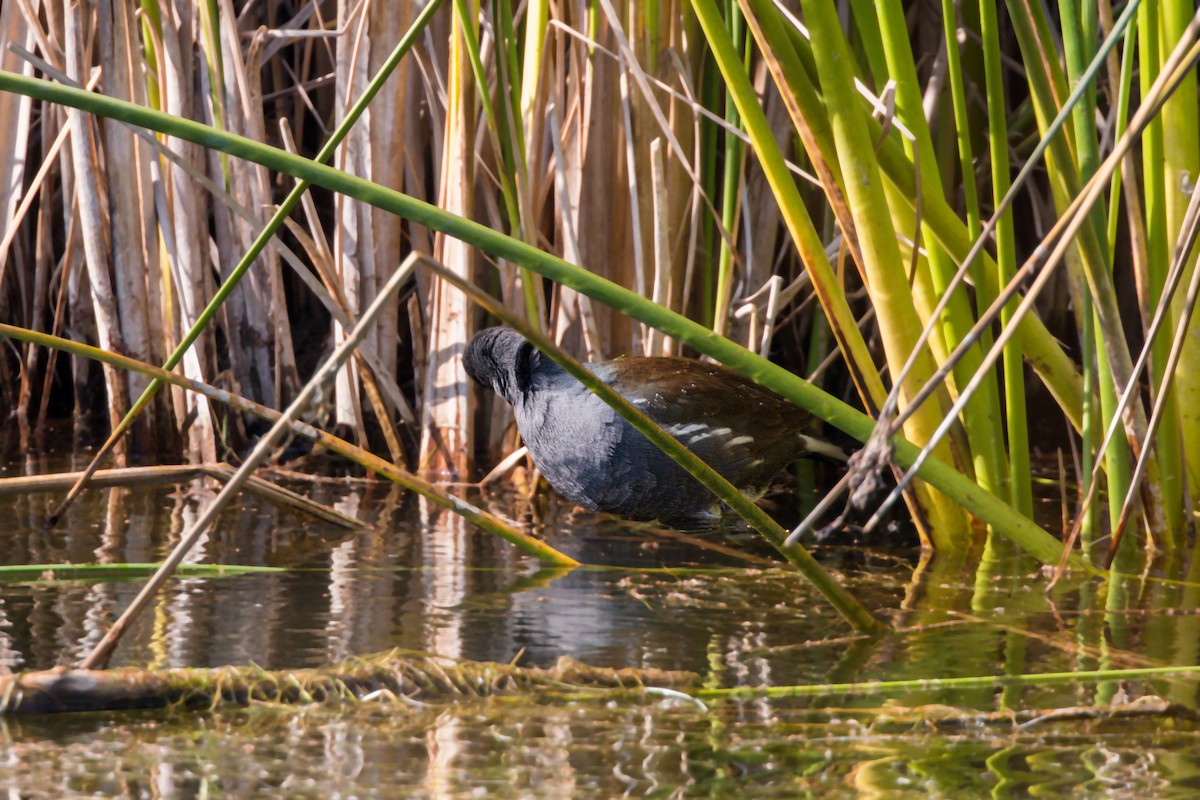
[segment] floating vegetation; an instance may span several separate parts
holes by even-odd
[[[254,666],[207,669],[150,670],[133,668],[105,670],[58,669],[0,677],[0,715],[174,707],[191,710],[255,703],[331,703],[385,696],[407,704],[439,703],[548,689],[559,692],[588,689],[688,688],[699,682],[696,675],[679,671],[594,668],[565,657],[551,669],[526,668],[504,664],[461,661],[398,650],[354,659],[331,668],[269,671]]]

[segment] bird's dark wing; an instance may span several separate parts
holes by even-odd
[[[802,451],[797,439],[811,418],[806,411],[727,368],[684,358],[641,358],[631,357],[595,365],[595,373],[647,415],[736,484],[766,484],[783,466]]]

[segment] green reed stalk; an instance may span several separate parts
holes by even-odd
[[[1200,673],[1200,666],[1167,666],[1123,669],[1089,670],[1070,672],[995,675],[972,677],[931,678],[816,685],[741,687],[696,690],[692,695],[703,699],[768,697],[773,698],[798,697],[818,697],[830,695],[865,695],[934,690],[966,690],[988,687],[1039,687],[1069,685],[1074,683],[1113,680],[1124,681],[1175,676],[1193,676]]]
[[[489,77],[483,64],[477,29],[477,10],[469,0],[454,0],[454,9],[462,31],[472,75],[478,90],[476,94],[482,107],[486,133],[501,164],[497,176],[504,207],[509,218],[510,228],[514,233],[522,231],[515,188],[518,156],[523,147],[520,130],[515,123],[511,86],[506,82],[502,82],[500,97],[501,114],[498,118],[488,86]],[[515,46],[515,38],[501,38],[496,44],[495,59],[502,77],[510,71],[504,65],[509,64],[512,54],[509,48]],[[511,35],[511,18],[505,31],[503,17],[499,33]]]
[[[956,262],[961,264],[973,250],[973,243],[965,224],[950,207],[939,186],[930,186],[915,178],[913,163],[905,153],[896,130],[884,137],[882,126],[869,116],[867,121],[873,141],[879,143],[878,154],[880,168],[914,211],[919,203],[923,219],[927,221],[933,234]],[[1044,383],[1076,430],[1081,426],[1083,389],[1078,369],[1038,316],[1026,315],[1018,324],[1019,350]],[[745,0],[755,5],[757,16],[764,21],[760,26],[766,38],[772,40],[771,48],[783,61],[786,50],[780,43],[780,36],[789,37],[802,70],[784,70],[789,90],[799,104],[803,119],[812,120],[813,135],[821,143],[820,131],[828,122],[823,104],[811,90],[804,91],[808,81],[817,82],[809,42],[784,23],[775,7],[758,0]],[[988,283],[998,281],[996,264],[984,250],[974,256],[983,262]],[[826,151],[832,154],[831,143]]]
[[[1132,364],[1120,319],[1115,292],[1105,253],[1094,220],[1080,227],[1078,250],[1084,278],[1091,292],[1100,335],[1097,361],[1102,418],[1105,426],[1113,418],[1116,406],[1116,385],[1124,386],[1131,378]],[[1038,4],[1029,0],[1009,0],[1010,19],[1025,58],[1027,77],[1039,126],[1046,137],[1051,135],[1045,128],[1058,112],[1057,98],[1067,95],[1065,80],[1056,56],[1044,51],[1049,41],[1048,27]],[[1127,419],[1126,436],[1115,439],[1107,454],[1107,474],[1110,497],[1124,497],[1131,478],[1130,440],[1139,441],[1145,437],[1145,414],[1136,402]],[[1047,167],[1056,204],[1062,210],[1081,191],[1078,167],[1069,142],[1064,136],[1054,136],[1047,152]]]
[[[875,4],[875,13],[857,19],[860,29],[875,25],[879,28],[888,70],[887,76],[895,82],[897,114],[915,137],[914,154],[921,183],[940,193],[943,185],[938,168],[938,162],[924,113],[923,101],[904,13],[898,0],[882,0]],[[966,406],[962,419],[970,445],[970,455],[979,484],[1002,499],[1008,499],[1007,460],[1004,452],[998,384],[993,372],[987,376]],[[964,287],[958,287],[954,292],[938,324],[948,352],[953,351],[964,339],[974,324]],[[922,237],[928,257],[929,275],[938,298],[947,293],[957,269],[945,249],[931,233],[928,223],[921,221]],[[958,387],[965,386],[978,369],[982,359],[978,346],[971,346],[953,370]],[[986,284],[980,267],[973,270],[977,285]],[[947,45],[954,50],[955,40],[949,39]],[[902,362],[892,364],[894,370],[900,369]]]
[[[1163,172],[1166,246],[1173,251],[1192,192],[1200,181],[1200,102],[1197,97],[1197,77],[1190,71],[1162,110],[1162,128],[1163,159],[1154,166]],[[1200,496],[1200,337],[1193,322],[1191,333],[1185,342],[1176,373],[1174,390],[1181,422],[1179,434],[1184,446],[1189,487],[1193,497]],[[1171,47],[1182,38],[1196,10],[1192,2],[1164,2],[1159,5],[1161,15],[1158,26],[1164,41],[1159,56],[1165,61]],[[1185,300],[1183,293],[1177,293],[1172,302],[1173,322],[1180,318]],[[1188,281],[1197,264],[1197,252],[1193,251],[1183,275],[1183,281]],[[1170,261],[1165,260],[1156,267],[1165,272]],[[1160,443],[1168,431],[1164,429],[1159,437]],[[1156,66],[1152,72],[1156,74],[1161,70]]]
[[[227,115],[224,102],[224,59],[219,27],[219,11],[216,0],[199,0],[196,5],[199,14],[201,35],[203,42],[204,63],[208,71],[210,100],[215,127],[226,128]],[[224,187],[228,192],[230,177],[227,156],[220,153],[222,173],[225,183]]]
[[[1125,34],[1118,84],[1113,139],[1117,141],[1124,136],[1129,118],[1132,78],[1138,22],[1135,16]],[[1179,473],[1182,463],[1182,457],[1177,440],[1178,434],[1177,414],[1173,412],[1174,394],[1172,389],[1167,400],[1170,406],[1163,422],[1164,430],[1170,430],[1170,436],[1160,435],[1158,455],[1163,484],[1174,481],[1177,487],[1182,485],[1182,477]],[[1113,173],[1110,191],[1106,242],[1115,259],[1122,193],[1122,170]],[[1131,230],[1130,239],[1135,251],[1132,261],[1133,270],[1144,272],[1138,281],[1146,286],[1145,219],[1139,214],[1129,213],[1130,228],[1141,227],[1141,233]],[[1092,503],[1085,509],[1081,532],[1085,553],[1090,556],[1098,537],[1095,527],[1096,504]],[[1170,343],[1159,336],[1151,345],[1156,356],[1151,361],[1152,385],[1161,385],[1161,365],[1167,361]],[[1084,446],[1082,464],[1084,472],[1081,490],[1084,495],[1091,491],[1093,448]],[[1156,142],[1151,132],[1161,123],[1157,117],[1143,133],[1143,148],[1155,148],[1155,153],[1161,153],[1161,130]],[[1179,531],[1183,515],[1181,499],[1176,499],[1180,506],[1178,512],[1164,502],[1169,525]],[[1140,211],[1141,205],[1137,198],[1135,185],[1128,188],[1131,203]],[[1136,252],[1140,238],[1142,245],[1140,255]],[[1148,172],[1143,178],[1150,180]]]
[[[723,135],[724,147],[722,170],[721,203],[721,224],[735,242],[738,228],[739,200],[744,160],[745,147],[742,139],[726,130]],[[721,236],[718,253],[715,307],[713,311],[713,330],[723,336],[727,331],[732,293],[734,255],[731,242]],[[734,0],[726,0],[726,12],[730,37],[733,43],[744,43],[746,35],[744,19]],[[743,128],[737,104],[731,92],[724,92],[724,115],[726,123],[733,128],[739,130]],[[743,47],[741,57],[743,68],[747,67],[748,49]]]
[[[1060,0],[1059,6],[1068,80],[1072,87],[1086,79],[1090,88],[1074,109],[1072,119],[1076,154],[1078,158],[1080,181],[1088,181],[1099,165],[1098,134],[1095,124],[1095,90],[1093,81],[1083,75],[1086,65],[1092,56],[1091,38],[1085,38],[1078,0]],[[1120,448],[1109,448],[1106,459],[1109,476],[1110,499],[1109,508],[1111,521],[1114,526],[1120,514],[1120,503],[1115,499],[1124,497],[1129,485],[1128,461],[1122,462]],[[1091,286],[1084,285],[1083,290],[1084,325],[1081,334],[1086,359],[1099,352],[1094,338],[1098,321],[1092,309]],[[1116,412],[1115,391],[1111,372],[1102,361],[1098,371],[1103,425],[1107,424]],[[1101,234],[1107,227],[1103,208],[1097,204],[1090,214],[1090,227],[1094,230],[1110,275],[1112,270],[1111,252],[1107,247],[1107,237]],[[1099,438],[1094,431],[1084,431],[1085,450],[1094,447]],[[1092,365],[1085,363],[1085,370]]]
[[[1095,401],[1091,388],[1096,386],[1097,377],[1096,316],[1092,311],[1091,292],[1085,282],[1081,287],[1082,325],[1080,334],[1084,383],[1090,390],[1085,394],[1084,427],[1081,433],[1081,491],[1086,495],[1091,487],[1095,450],[1101,438],[1096,426],[1098,421],[1103,431],[1104,418],[1097,419]],[[1089,83],[1089,90],[1072,111],[1076,151],[1080,160],[1081,178],[1086,181],[1094,173],[1098,163],[1094,121],[1088,118],[1095,113],[1095,86]],[[1085,47],[1077,0],[1060,0],[1059,9],[1067,67],[1072,89],[1077,86],[1091,54],[1084,52]],[[1083,523],[1085,553],[1091,558],[1090,542],[1094,537],[1094,504],[1088,506]],[[1119,505],[1110,503],[1110,514],[1119,514]],[[1101,212],[1098,206],[1092,212],[1093,217]],[[1115,462],[1108,460],[1110,470]]]
[[[512,128],[516,144],[515,176],[521,210],[521,227],[526,241],[536,245],[534,215],[532,204],[533,189],[530,185],[530,171],[529,144],[541,139],[542,121],[538,113],[537,101],[542,79],[546,39],[550,9],[548,0],[530,0],[526,3],[524,50],[522,54],[521,89]],[[520,273],[527,318],[540,330],[543,322],[541,312],[542,304],[538,280],[532,272],[521,266]],[[512,21],[511,0],[504,0],[496,5],[503,10],[502,20],[506,25],[511,44],[502,48],[499,42],[496,47],[509,51],[511,60],[515,63],[517,39]]]
[[[1164,116],[1157,116],[1150,122],[1142,137],[1142,202],[1146,247],[1145,264],[1134,264],[1145,269],[1138,282],[1146,288],[1146,307],[1142,313],[1150,316],[1162,295],[1173,249],[1167,218],[1167,173],[1165,169]],[[1144,95],[1160,72],[1161,60],[1164,56],[1160,34],[1160,3],[1146,2],[1139,9],[1137,21],[1140,91]],[[1151,364],[1152,386],[1162,385],[1163,371],[1170,349],[1170,340],[1160,336],[1151,345]],[[1167,402],[1175,402],[1176,413],[1164,416],[1164,424],[1172,428],[1177,438],[1181,433],[1181,395],[1177,394],[1178,382],[1168,393]],[[1158,455],[1169,471],[1178,471],[1178,464],[1167,464],[1162,451]],[[1110,505],[1117,505],[1119,495],[1110,491]],[[1123,126],[1127,117],[1122,114],[1119,118]]]
[[[510,3],[500,0],[493,7],[493,22],[498,34],[493,57],[497,66],[499,109],[493,105],[488,76],[483,63],[476,28],[476,12],[466,0],[455,0],[454,7],[459,20],[485,120],[484,126],[500,165],[496,175],[510,232],[530,242],[536,226],[529,217],[532,212],[522,198],[528,198],[528,166],[526,162],[524,119],[525,88],[527,81],[523,81],[521,95],[513,91],[513,82],[521,73],[516,70],[517,41],[514,30]],[[541,52],[541,41],[545,33],[544,3],[534,2],[529,10],[528,26],[537,26],[540,19],[540,30],[527,28],[527,33],[538,37],[535,42],[526,41],[525,65],[527,69],[534,69],[533,88],[535,92]],[[523,268],[520,274],[527,319],[540,330],[542,325],[535,278]]]
[[[913,303],[913,294],[901,255],[873,147],[853,83],[853,74],[844,66],[852,60],[833,7],[812,1],[801,3],[812,38],[812,48],[830,121],[837,154],[843,174],[855,177],[846,182],[846,196],[856,227],[857,238],[887,360],[894,375],[898,373],[915,348],[922,326]],[[942,499],[932,498],[932,505],[925,508],[931,515],[931,527],[940,530],[939,552],[952,553],[964,551],[969,546],[970,534],[961,517],[950,512]],[[919,442],[928,441],[943,417],[935,403],[916,410],[904,427],[910,438]],[[901,389],[902,397],[913,397],[929,380],[936,368],[928,352],[919,355]],[[950,457],[947,443],[940,444],[943,459]]]
[[[725,81],[727,94],[734,99],[766,176],[775,194],[781,215],[810,274],[819,300],[831,322],[833,333],[846,360],[856,387],[868,408],[878,408],[887,394],[835,274],[824,253],[824,248],[775,140],[736,49],[712,0],[697,0],[693,5]]]
[[[943,34],[945,40],[947,61],[946,70],[950,85],[952,106],[955,124],[954,128],[965,208],[968,233],[974,240],[979,237],[982,225],[971,137],[971,119],[968,110],[961,55],[959,51],[959,33],[961,22],[958,17],[959,4],[952,0],[942,0]],[[974,273],[977,296],[976,305],[976,316],[982,313],[990,304],[996,295],[983,279],[981,265]]]
[[[1010,188],[1010,169],[1008,151],[1008,110],[1004,87],[1004,69],[1001,56],[996,8],[993,0],[979,0],[980,30],[983,47],[993,205],[997,207]],[[1004,347],[1003,366],[1006,427],[1009,457],[1010,497],[1013,508],[1030,517],[1033,511],[1030,456],[1022,353],[1019,341],[1014,337]],[[994,287],[992,296],[1013,279],[1016,269],[1016,241],[1011,209],[1006,209],[995,226],[996,266],[994,279],[984,281]],[[1005,305],[1000,316],[1002,329],[1010,326],[1017,304],[1015,300]]]
[[[855,224],[846,203],[844,185],[827,114],[811,82],[815,67],[809,49],[799,50],[785,33],[788,29],[777,9],[766,0],[741,0],[746,20],[773,77],[837,220],[844,231],[855,231]],[[753,139],[762,164],[769,165],[766,171],[785,221],[794,215],[793,238],[797,243],[813,229],[803,203],[797,204],[798,193],[777,152],[774,137],[768,136]],[[835,320],[839,304],[848,308],[840,281],[825,258],[824,250],[814,247],[808,269],[810,276],[817,276],[814,286],[828,321]],[[854,361],[847,360],[860,395],[873,416],[881,405],[884,390],[872,363],[870,372],[860,376],[854,371]],[[923,543],[932,543],[933,534],[922,510],[934,501],[924,488],[920,488],[907,499]],[[730,63],[722,67],[731,88],[749,85],[740,67]],[[766,128],[758,103],[747,101],[746,114],[756,123],[750,134]],[[857,236],[848,234],[844,241],[856,264],[862,263]],[[710,42],[719,61],[728,44],[714,39]],[[829,331],[838,339],[838,325],[831,324]],[[839,340],[839,349],[844,357],[849,351]],[[853,333],[861,338],[856,328]]]
[[[724,237],[718,237],[716,222],[711,214],[702,214],[701,219],[701,241],[709,256],[698,274],[700,321],[716,331],[717,291],[720,255],[715,260],[710,256],[714,250],[719,254],[724,245]],[[700,127],[701,145],[700,173],[703,181],[703,190],[707,197],[717,196],[718,168],[718,147],[723,155],[727,143],[726,134],[716,123],[702,120]],[[712,111],[730,108],[726,96],[722,91],[718,80],[719,74],[714,63],[706,54],[702,70],[700,93],[704,107]],[[722,220],[726,216],[722,210]],[[724,176],[723,168],[720,174]]]

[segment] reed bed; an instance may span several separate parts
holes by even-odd
[[[427,478],[468,479],[516,448],[506,406],[475,394],[461,369],[464,343],[490,318],[460,285],[477,285],[545,344],[584,358],[682,353],[719,358],[808,408],[866,447],[852,476],[890,475],[925,548],[958,561],[995,533],[1047,562],[1133,571],[1148,552],[1185,552],[1194,545],[1192,499],[1200,488],[1200,338],[1189,332],[1200,278],[1195,268],[1200,122],[1195,74],[1198,21],[1182,3],[880,2],[691,2],[481,3],[164,2],[72,4],[51,0],[0,7],[0,169],[0,321],[170,369],[269,408],[284,409],[350,330],[410,252],[436,260],[404,294],[385,300],[375,325],[306,420]],[[1,441],[10,453],[40,448],[60,420],[81,435],[129,430],[112,440],[115,463],[214,463],[242,452],[265,428],[239,407],[106,361],[62,357],[26,336],[8,334],[0,365],[0,400],[14,419]],[[1068,524],[1055,539],[1033,524],[1032,462],[1056,452],[1067,454]],[[69,92],[75,85],[149,111]]]

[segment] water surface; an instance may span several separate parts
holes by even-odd
[[[911,548],[824,547],[817,552],[824,565],[900,633],[874,641],[856,635],[799,577],[761,562],[771,554],[738,530],[691,531],[700,543],[659,536],[646,528],[552,506],[535,522],[513,497],[491,498],[492,510],[520,520],[590,568],[553,572],[432,505],[379,483],[293,483],[292,488],[371,524],[362,530],[344,530],[248,496],[226,513],[192,556],[193,562],[278,567],[276,572],[176,579],[120,644],[113,666],[174,667],[254,664],[273,669],[316,667],[397,647],[456,658],[548,667],[565,655],[595,666],[688,670],[706,687],[778,686],[1196,663],[1196,593],[1185,586],[1147,581],[1131,607],[1106,614],[1104,585],[1071,576],[1047,592],[1047,572],[999,546],[979,579],[973,572],[920,567]],[[713,701],[706,709],[668,699],[568,702],[539,698],[469,700],[419,710],[384,700],[353,706],[290,708],[264,706],[212,713],[93,714],[7,721],[0,737],[0,785],[23,797],[99,796],[366,797],[862,796],[1193,796],[1200,775],[1194,681],[1160,680],[1015,689],[940,690],[798,699],[741,698]],[[42,525],[60,493],[0,496],[0,518],[10,520],[0,566],[160,561],[214,490],[210,481],[87,492],[53,532]],[[141,577],[72,580],[22,573],[0,584],[0,668],[14,671],[77,664],[137,592]],[[997,721],[1010,710],[1100,707],[1158,695],[1178,704],[1176,710],[1117,719],[1074,712],[1046,722]],[[4,475],[67,469],[69,464],[11,466]],[[705,543],[745,549],[749,560],[706,547]]]

